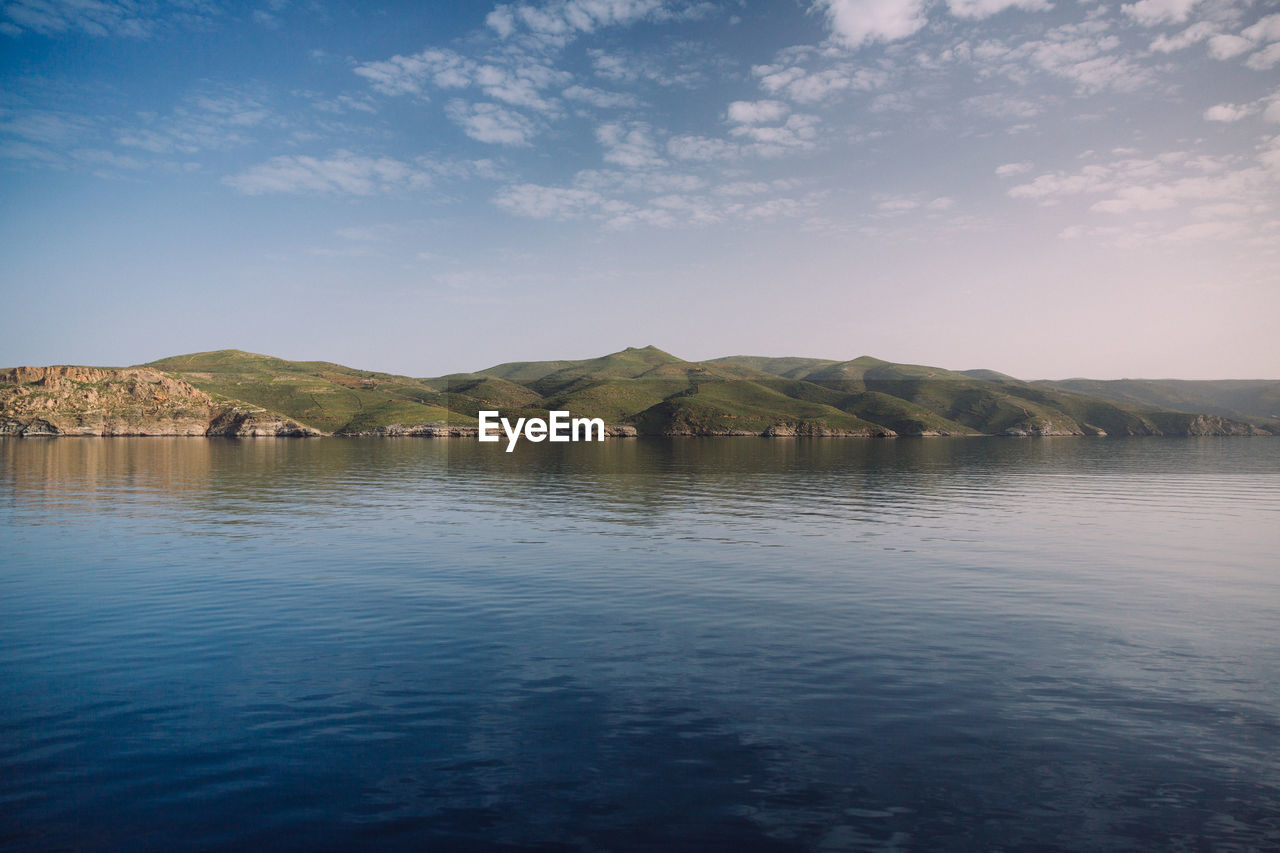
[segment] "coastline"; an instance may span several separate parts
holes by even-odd
[[[788,433],[767,431],[759,433],[741,431],[731,432],[701,432],[640,433],[629,427],[607,427],[605,439],[640,439],[663,438],[696,439],[853,439],[876,440],[880,439],[1063,438],[1244,438],[1276,436],[1260,431],[1251,433],[1233,432],[1173,433],[1118,435],[1059,432],[1032,433],[1007,431],[1002,433],[943,433],[933,432],[911,433]],[[0,441],[7,439],[178,438],[206,439],[307,438],[313,439],[408,438],[443,439],[478,438],[478,429],[469,427],[446,427],[397,430],[326,433],[314,430],[278,432],[208,433],[174,432],[70,432],[0,433]]]

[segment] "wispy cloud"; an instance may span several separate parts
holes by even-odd
[[[1184,151],[1165,152],[1148,158],[1131,157],[1091,163],[1077,170],[1045,173],[1028,182],[1010,188],[1009,196],[1054,206],[1075,200],[1083,200],[1089,213],[1121,219],[1121,223],[1082,223],[1065,231],[1065,237],[1106,236],[1110,243],[1133,245],[1179,234],[1203,239],[1237,237],[1248,231],[1258,236],[1252,225],[1263,226],[1262,214],[1273,211],[1276,193],[1280,186],[1280,135],[1262,144],[1251,161],[1239,157],[1202,155]],[[1187,219],[1203,219],[1207,212],[1219,221],[1216,226],[1202,222],[1189,224]]]
[[[642,21],[661,21],[688,20],[707,15],[716,9],[713,4],[705,2],[672,2],[668,0],[554,0],[543,4],[519,3],[498,5],[485,17],[488,27],[503,39],[523,34],[547,45],[562,46],[580,35],[610,27],[630,25]]]
[[[650,192],[629,200],[607,193],[581,187],[561,187],[532,184],[522,184],[503,188],[493,201],[502,210],[527,218],[563,221],[577,219],[595,220],[613,231],[643,226],[666,228],[685,226],[709,226],[731,221],[769,221],[805,216],[811,212],[821,195],[754,197],[752,192],[727,193],[667,192]],[[778,186],[765,183],[762,190],[766,193]]]
[[[788,105],[782,102],[773,100],[758,100],[756,101],[736,101],[729,104],[727,114],[729,120],[736,123],[747,124],[774,123],[784,119],[790,111]]]
[[[144,4],[135,2],[108,2],[104,0],[16,0],[4,4],[2,14],[12,34],[27,31],[48,35],[76,31],[95,36],[123,36],[133,38],[148,38],[154,33],[156,25],[152,16],[146,13]]]
[[[425,96],[430,86],[446,90],[476,87],[487,96],[511,106],[547,112],[556,109],[554,102],[542,93],[550,87],[564,85],[572,80],[572,75],[556,69],[543,60],[521,53],[498,55],[485,60],[475,60],[449,49],[430,48],[409,56],[398,55],[386,60],[360,64],[354,69],[356,74],[366,79],[380,92],[391,95],[411,94]]]
[[[1034,164],[1027,162],[1015,162],[1000,165],[994,170],[996,175],[1003,178],[1015,176],[1029,172],[1033,169]]]
[[[778,156],[788,151],[803,150],[811,150],[817,146],[818,128],[821,120],[817,115],[796,113],[791,115],[782,123],[773,125],[755,124],[743,124],[731,129],[731,135],[754,142],[752,150],[761,156],[770,157]]]
[[[735,158],[741,155],[741,146],[726,140],[710,137],[686,134],[674,136],[667,140],[666,148],[669,155],[678,160],[708,162]]]
[[[923,212],[929,214],[940,214],[953,208],[956,204],[955,199],[947,196],[935,196],[930,198],[928,194],[917,193],[908,195],[880,195],[875,198],[876,202],[877,214],[882,217],[896,217],[915,212]]]
[[[602,109],[629,108],[633,109],[642,106],[642,101],[632,94],[616,92],[575,84],[563,90],[560,95],[569,100],[581,102]]]
[[[1161,34],[1150,45],[1151,50],[1163,53],[1170,53],[1181,50],[1203,41],[1216,34],[1216,28],[1214,24],[1206,21],[1200,21],[1173,35]]]
[[[947,0],[948,11],[953,15],[960,18],[979,19],[987,18],[1009,9],[1019,9],[1024,11],[1037,12],[1049,11],[1053,5],[1047,0]]]
[[[177,153],[189,154],[204,150],[219,150],[245,145],[252,141],[256,130],[268,126],[280,127],[284,122],[269,109],[262,96],[240,92],[216,93],[209,91],[187,96],[166,115],[146,114],[140,116],[137,124],[116,130],[117,144],[158,154]]]
[[[411,163],[387,157],[369,157],[339,150],[326,158],[297,155],[279,156],[224,179],[224,183],[248,195],[283,193],[304,193],[366,195],[425,189],[433,184],[432,170],[424,163]]]
[[[598,192],[576,188],[543,186],[526,183],[504,188],[495,198],[495,203],[498,207],[521,216],[537,219],[557,219],[562,220],[581,217],[595,211],[607,211],[607,199]],[[619,203],[612,211],[621,213],[630,206]]]
[[[988,39],[974,46],[967,54],[983,73],[1000,73],[1016,81],[1024,81],[1037,71],[1071,82],[1081,94],[1094,94],[1108,90],[1131,92],[1150,85],[1156,78],[1153,70],[1122,50],[1123,40],[1110,31],[1111,25],[1104,20],[1087,20],[1079,23],[1063,25],[1050,29],[1040,38],[1017,42]]]
[[[146,39],[180,28],[201,28],[226,15],[222,4],[213,0],[182,0],[178,2],[159,3],[154,0],[8,0],[0,10],[0,33],[15,37],[27,32],[54,37],[66,33],[82,33],[99,38],[116,37],[134,39]]]
[[[587,53],[596,75],[613,83],[651,83],[662,87],[692,89],[705,85],[724,69],[724,61],[710,51],[707,45],[695,42],[682,41],[665,46],[659,53],[645,52],[616,48],[588,48]]]
[[[1124,13],[1144,25],[1151,26],[1164,23],[1184,23],[1192,10],[1201,0],[1138,0],[1138,2],[1122,6]]]
[[[813,104],[825,101],[841,93],[850,92],[869,92],[883,87],[888,81],[888,74],[881,69],[863,67],[852,62],[838,61],[817,69],[805,67],[809,59],[826,64],[828,57],[815,55],[812,51],[786,51],[775,64],[757,65],[752,68],[752,74],[760,79],[760,88],[769,94],[782,96],[800,104]]]
[[[658,145],[648,125],[641,123],[624,124],[615,122],[602,125],[596,129],[596,137],[604,149],[603,158],[606,162],[632,169],[651,168],[665,165],[665,159],[660,155]]]
[[[467,136],[481,142],[510,146],[528,146],[537,129],[533,122],[522,114],[491,103],[471,103],[455,98],[447,104],[445,111],[448,118],[459,126]]]

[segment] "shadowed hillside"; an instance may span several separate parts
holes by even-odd
[[[82,383],[37,372],[45,368],[17,368],[0,377],[0,431],[21,434],[249,434],[267,427],[222,424],[217,415],[227,412],[298,435],[310,430],[341,435],[444,435],[474,432],[480,410],[497,410],[507,417],[541,417],[553,409],[605,420],[614,434],[869,436],[968,435],[1240,435],[1280,433],[1280,421],[1259,413],[1276,411],[1276,383],[1169,383],[1027,382],[989,370],[954,371],[932,366],[893,363],[866,356],[847,361],[739,356],[691,363],[650,345],[578,361],[512,362],[469,373],[422,379],[362,370],[322,361],[296,362],[232,349],[176,356],[126,370],[99,370]]]
[[[1110,400],[1137,407],[1154,408],[1187,412],[1204,412],[1239,419],[1265,423],[1280,429],[1280,380],[1151,380],[1133,379],[1111,380],[1070,379],[1059,381],[1042,381],[1034,384]]]

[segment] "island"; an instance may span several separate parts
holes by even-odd
[[[183,355],[125,368],[67,366],[19,367],[0,370],[0,435],[28,437],[69,436],[475,436],[479,411],[497,410],[515,417],[544,417],[551,409],[604,420],[609,436],[805,436],[884,437],[907,436],[1239,436],[1280,434],[1280,381],[1088,380],[1026,381],[989,370],[955,370],[862,357],[846,361],[785,357],[731,356],[692,363],[650,346],[632,347],[594,359],[505,363],[472,373],[420,378],[357,369],[322,361],[293,361],[231,349]]]

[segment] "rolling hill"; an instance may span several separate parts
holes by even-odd
[[[95,387],[43,387],[27,367],[0,373],[0,434],[78,434],[165,433],[174,422],[173,434],[209,434],[221,412],[254,413],[255,423],[279,423],[283,435],[316,432],[339,435],[470,434],[479,411],[496,409],[509,417],[544,416],[550,408],[603,419],[616,434],[878,436],[963,435],[1235,435],[1280,434],[1280,382],[1189,383],[1127,380],[1117,383],[1082,380],[1026,382],[991,370],[953,371],[938,367],[895,363],[866,356],[846,361],[739,356],[692,362],[650,346],[623,350],[593,359],[505,363],[473,372],[424,379],[362,370],[324,361],[296,362],[233,349],[176,356],[125,370],[66,368],[61,370],[94,370]],[[154,375],[182,393],[138,392],[162,387]],[[146,371],[148,383],[138,384],[139,371]],[[100,415],[115,410],[115,420]]]

